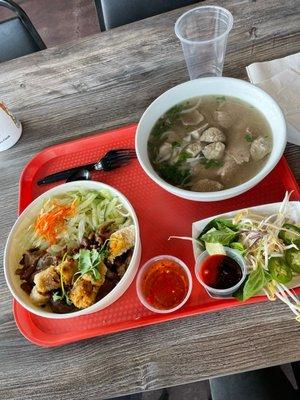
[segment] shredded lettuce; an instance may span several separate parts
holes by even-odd
[[[36,220],[33,221],[24,240],[23,246],[28,249],[28,247],[37,247],[42,249],[46,249],[53,254],[57,253],[67,248],[73,248],[78,246],[82,239],[84,237],[95,231],[106,221],[114,221],[118,229],[128,225],[132,224],[132,219],[128,211],[121,202],[117,196],[112,195],[110,190],[79,190],[68,192],[64,194],[55,196],[46,200],[43,205],[40,214],[49,212],[54,209],[55,204],[64,205],[72,204],[75,200],[76,208],[74,215],[70,216],[65,219],[63,228],[59,228],[56,233],[56,243],[51,245],[46,239],[38,234],[35,230],[35,224]]]

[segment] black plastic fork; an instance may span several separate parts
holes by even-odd
[[[136,153],[134,149],[114,149],[107,152],[98,162],[79,166],[58,172],[47,176],[38,181],[37,184],[40,185],[51,183],[61,180],[66,179],[72,174],[82,169],[90,171],[96,170],[97,171],[110,171],[125,165],[129,163],[131,159],[136,158]]]

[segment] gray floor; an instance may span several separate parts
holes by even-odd
[[[190,384],[172,387],[167,389],[169,395],[168,400],[210,400],[210,394],[209,385],[208,381],[200,381],[202,382],[197,382]],[[164,390],[156,390],[133,395],[131,396],[131,400],[159,400]]]
[[[195,383],[172,387],[167,389],[169,395],[168,400],[210,400],[210,390],[208,381],[195,382]],[[138,394],[131,396],[131,400],[159,400],[164,390],[156,390]],[[290,364],[281,365],[282,370],[289,380],[294,388],[297,389],[297,384]]]
[[[203,381],[197,382],[191,384],[178,386],[170,388],[168,388],[169,400],[208,400],[210,391],[209,390],[209,386],[208,381]],[[151,392],[142,394],[142,400],[158,400],[161,393],[161,391]]]
[[[90,35],[100,31],[94,0],[13,0],[25,10],[32,22],[44,41],[47,47],[51,47]],[[9,18],[15,15],[9,10],[0,5],[0,22]]]

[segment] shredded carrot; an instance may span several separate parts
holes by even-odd
[[[35,230],[39,235],[43,237],[51,244],[55,244],[57,241],[57,235],[65,229],[65,223],[67,218],[71,217],[75,214],[76,210],[76,200],[70,205],[61,205],[54,201],[53,203],[53,207],[50,211],[46,212],[40,214],[37,219],[35,225]]]

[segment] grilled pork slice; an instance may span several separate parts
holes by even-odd
[[[88,273],[79,278],[74,284],[71,290],[69,297],[72,302],[77,308],[82,309],[86,308],[90,306],[95,303],[96,297],[100,287],[104,284],[105,278],[106,268],[104,264],[102,263],[99,268],[99,271],[101,275],[100,279],[96,280]]]
[[[73,277],[74,275],[77,270],[76,262],[73,260],[65,260],[55,267],[55,270],[60,274],[62,274],[62,279],[64,284],[68,286],[70,286],[72,283]]]
[[[121,255],[134,246],[135,242],[135,227],[134,225],[130,225],[130,226],[122,228],[115,232],[110,236],[109,243],[109,254],[108,261],[113,262],[115,258]]]
[[[47,303],[49,299],[49,295],[45,294],[43,294],[39,293],[36,287],[35,285],[31,290],[30,297],[34,303],[38,305],[42,305]]]
[[[55,266],[51,266],[47,268],[38,273],[34,276],[34,282],[36,286],[36,290],[41,294],[46,294],[51,291],[59,288],[60,286],[60,276],[58,272],[56,270]]]

